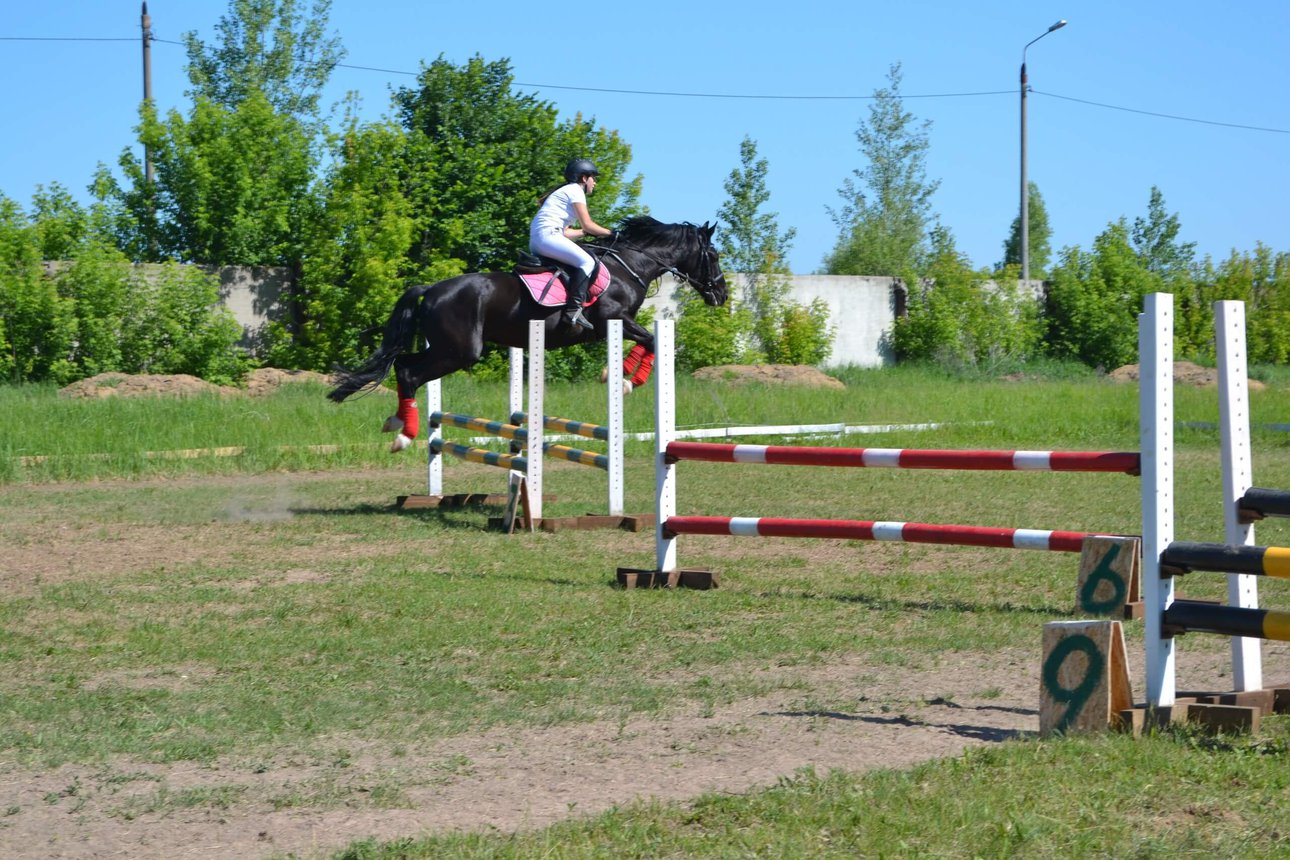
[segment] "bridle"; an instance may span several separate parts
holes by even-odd
[[[614,258],[642,288],[648,291],[648,284],[623,258],[615,249],[619,246],[637,253],[659,266],[663,271],[672,275],[704,295],[710,294],[716,291],[715,277],[712,273],[711,254],[712,249],[710,243],[700,239],[700,254],[707,268],[701,280],[662,260],[649,251],[617,237],[609,246],[589,245],[585,246],[586,250],[608,254]],[[698,233],[699,228],[687,222],[686,226]]]

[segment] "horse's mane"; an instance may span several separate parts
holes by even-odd
[[[618,232],[621,239],[640,245],[648,246],[661,244],[684,243],[698,236],[697,229],[693,224],[670,224],[661,222],[649,215],[639,215],[626,218],[620,224]],[[596,240],[595,244],[611,244],[609,239]]]

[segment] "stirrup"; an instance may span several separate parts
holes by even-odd
[[[572,309],[566,309],[563,314],[563,320],[566,325],[570,327],[580,327],[589,330],[594,330],[593,324],[587,320],[581,308],[574,308]]]

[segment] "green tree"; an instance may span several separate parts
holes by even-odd
[[[1051,237],[1052,233],[1045,204],[1037,186],[1034,182],[1028,182],[1028,219],[1029,270],[1032,277],[1041,279],[1046,277],[1051,257]],[[995,268],[1001,270],[1010,265],[1021,266],[1021,257],[1020,214],[1013,219],[1008,238],[1004,243],[1004,260]]]
[[[717,241],[724,268],[742,274],[743,287],[741,301],[729,302],[725,311],[687,302],[686,312],[703,314],[725,313],[735,324],[726,327],[727,333],[738,341],[746,338],[747,333],[738,323],[743,307],[750,311],[751,333],[762,356],[775,363],[817,364],[826,358],[831,347],[827,305],[819,300],[807,308],[789,299],[792,275],[786,262],[796,230],[779,231],[776,214],[762,210],[771,197],[766,183],[769,167],[766,159],[758,158],[756,143],[746,136],[740,146],[740,166],[731,172],[724,185],[728,197],[717,214],[725,226]],[[722,330],[710,324],[703,335],[710,336]]]
[[[403,190],[408,168],[408,136],[393,122],[360,125],[352,120],[348,131],[337,139],[325,183],[326,192],[317,231],[306,241],[306,257],[295,297],[300,316],[298,329],[284,321],[270,324],[269,361],[274,364],[324,370],[337,363],[354,367],[372,348],[366,330],[384,320],[415,271],[408,254],[417,231],[411,205]],[[417,272],[419,280],[436,281],[461,271],[447,265]]]
[[[301,241],[309,232],[318,212],[312,189],[317,162],[306,128],[290,116],[275,113],[265,96],[257,95],[230,109],[200,96],[187,119],[175,110],[163,121],[146,105],[140,135],[150,150],[156,170],[156,184],[146,182],[143,165],[128,150],[119,162],[132,187],[120,196],[139,232],[125,246],[146,258],[224,265],[298,266],[302,256]]]
[[[38,186],[32,200],[31,219],[39,245],[42,261],[71,260],[93,230],[90,215],[82,205],[76,201],[69,191],[58,183],[53,183],[48,187]]]
[[[542,193],[559,182],[566,163],[573,157],[591,158],[601,171],[601,181],[589,206],[596,221],[610,225],[637,211],[641,179],[623,180],[631,149],[614,133],[580,117],[558,122],[555,106],[532,95],[515,93],[509,60],[487,62],[477,55],[458,68],[441,57],[420,71],[416,86],[397,90],[394,95],[395,114],[409,136],[407,193],[418,230],[410,255],[415,266],[424,267],[454,259],[465,270],[508,269],[514,262],[516,249],[527,248],[528,227]]]
[[[845,202],[841,209],[829,211],[840,232],[838,241],[824,263],[829,274],[904,276],[922,269],[929,252],[929,231],[935,220],[930,201],[940,183],[926,178],[926,157],[929,147],[930,120],[917,123],[914,116],[905,110],[900,94],[901,68],[897,63],[890,67],[887,87],[875,90],[867,121],[855,133],[868,166],[854,170],[838,192]]]
[[[184,35],[191,89],[189,95],[233,110],[247,101],[262,97],[276,114],[293,117],[308,126],[319,120],[319,99],[333,68],[346,56],[339,37],[326,35],[331,0],[315,0],[307,15],[301,14],[297,0],[231,0],[228,13],[217,23],[218,42],[208,47],[191,32]]]
[[[343,56],[337,39],[324,39],[329,1],[316,1],[307,17],[299,13],[295,0],[230,0],[230,11],[219,23],[220,44],[208,48],[191,33],[186,36],[193,107],[187,117],[172,109],[163,120],[148,102],[141,107],[140,138],[156,167],[156,183],[147,182],[144,163],[127,149],[118,160],[127,184],[123,189],[101,171],[95,182],[103,201],[116,210],[121,244],[134,258],[171,259],[216,264],[297,266],[302,258],[301,242],[318,212],[312,187],[318,162],[322,128],[317,99],[332,67]]]
[[[1210,336],[1196,339],[1194,346],[1196,354],[1212,360],[1214,353],[1212,303],[1219,300],[1233,300],[1245,302],[1246,308],[1247,353],[1251,363],[1290,364],[1290,253],[1275,251],[1259,242],[1253,252],[1233,252],[1217,266],[1208,256],[1196,269],[1194,307],[1209,310],[1210,316],[1199,323]]]
[[[1132,245],[1144,267],[1148,270],[1159,275],[1168,283],[1176,283],[1189,277],[1194,260],[1196,243],[1180,243],[1177,238],[1181,228],[1179,217],[1166,211],[1163,195],[1158,187],[1152,186],[1147,216],[1135,218],[1132,230]]]

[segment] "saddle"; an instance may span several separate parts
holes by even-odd
[[[517,254],[517,260],[512,271],[517,274],[540,274],[554,271],[558,273],[561,279],[567,283],[569,275],[568,265],[549,257],[534,254],[530,252],[521,250]]]

